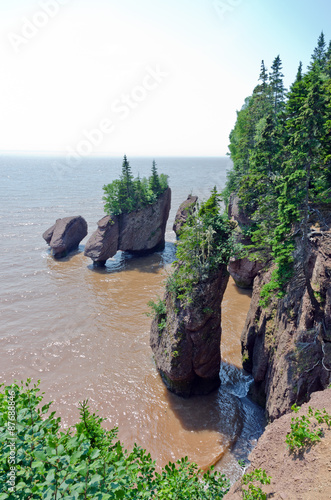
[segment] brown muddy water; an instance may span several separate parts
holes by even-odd
[[[160,466],[186,455],[204,469],[213,464],[234,480],[240,473],[237,458],[245,458],[261,433],[264,425],[262,411],[251,403],[246,396],[250,379],[241,369],[240,335],[250,303],[250,292],[239,290],[230,279],[222,307],[222,351],[221,388],[211,395],[184,400],[166,391],[156,369],[149,344],[150,319],[146,315],[148,301],[163,293],[163,282],[174,258],[175,240],[171,228],[176,210],[190,191],[205,199],[215,183],[220,188],[224,185],[225,171],[229,166],[229,159],[164,159],[159,161],[159,171],[169,174],[173,194],[172,209],[166,235],[167,242],[164,252],[138,258],[120,252],[107,262],[105,269],[94,269],[89,258],[83,256],[84,241],[78,252],[61,261],[54,261],[40,235],[61,216],[81,214],[89,221],[89,235],[95,228],[97,220],[102,217],[102,185],[117,176],[121,161],[97,158],[83,161],[79,167],[59,170],[52,158],[1,157],[0,161],[1,183],[0,192],[2,201],[0,214],[1,296],[0,340],[1,358],[0,381],[8,384],[15,380],[40,379],[46,400],[53,400],[53,408],[66,426],[74,425],[79,415],[77,404],[88,398],[91,409],[106,418],[106,427],[119,426],[119,437],[129,449],[135,443],[147,449]],[[136,159],[142,176],[150,160]]]

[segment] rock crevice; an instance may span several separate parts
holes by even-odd
[[[264,309],[259,305],[262,286],[271,280],[272,268],[260,272],[255,279],[252,299],[250,308],[241,338],[244,368],[253,374],[255,384],[252,389],[252,394],[261,404],[265,403],[267,416],[272,420],[288,412],[293,404],[305,402],[314,391],[325,389],[331,381],[331,258],[331,232],[309,239],[309,257],[306,271],[310,278],[310,282],[321,309],[317,312],[311,303],[305,282],[305,278],[302,266],[302,241],[298,237],[295,255],[294,275],[288,286],[286,296],[282,299],[274,298],[268,307]]]
[[[254,278],[255,278],[261,269],[263,269],[264,265],[261,261],[251,259],[250,255],[241,258],[235,256],[231,258],[228,267],[229,272],[238,287],[246,289],[249,289],[253,287]],[[240,198],[236,195],[232,194],[230,198],[228,210],[228,215],[230,219],[237,223],[237,227],[235,233],[237,243],[247,246],[252,244],[250,237],[245,234],[247,230],[252,224],[251,220],[240,207]]]

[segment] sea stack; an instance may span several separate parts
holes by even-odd
[[[98,223],[98,228],[89,239],[85,248],[85,255],[91,258],[96,265],[104,265],[106,260],[114,256],[118,250],[127,251],[133,253],[141,254],[150,253],[164,248],[166,226],[169,215],[171,203],[171,189],[167,188],[159,197],[155,203],[146,206],[142,209],[125,214],[104,217]]]
[[[48,245],[50,246],[53,257],[59,259],[67,256],[71,251],[76,250],[81,242],[87,234],[87,223],[83,217],[79,216],[73,216],[71,217],[66,217],[61,219],[57,219],[54,225],[44,232],[43,237]]]

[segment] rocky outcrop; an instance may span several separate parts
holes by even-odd
[[[220,353],[221,327],[221,304],[223,296],[229,277],[225,265],[221,265],[217,271],[205,281],[199,283],[195,288],[192,303],[184,307],[178,299],[174,300],[171,292],[167,291],[165,295],[165,313],[157,315],[152,322],[150,342],[154,355],[156,365],[168,389],[177,394],[186,397],[196,394],[207,394],[219,386],[220,382],[219,375],[221,358]]]
[[[107,259],[115,255],[118,250],[127,251],[133,253],[148,253],[163,248],[165,243],[165,232],[171,204],[171,191],[168,187],[154,204],[149,205],[140,210],[125,214],[110,217],[106,216],[98,222],[98,228],[89,239],[85,248],[85,255],[91,258],[96,265],[104,265]]]
[[[232,193],[230,196],[228,208],[228,214],[229,218],[237,222],[241,227],[244,226],[250,226],[252,222],[251,220],[240,206],[240,199],[237,194]]]
[[[288,412],[293,403],[301,403],[307,400],[312,392],[324,389],[330,384],[331,376],[331,232],[317,233],[312,232],[308,247],[308,262],[306,267],[315,296],[319,304],[318,311],[313,307],[307,290],[303,267],[303,250],[301,237],[297,237],[294,270],[294,275],[288,286],[286,296],[282,299],[274,298],[269,307],[263,309],[259,304],[261,290],[264,284],[270,282],[272,268],[261,272],[255,279],[252,299],[250,308],[241,338],[244,368],[252,373],[255,382],[252,393],[261,403],[265,403],[267,416],[272,420]]]
[[[251,260],[247,257],[242,258],[238,259],[239,258],[232,257],[228,265],[228,270],[230,274],[239,288],[247,289],[251,289],[255,278],[261,269],[263,269],[264,265],[263,263],[257,260]],[[243,244],[249,244],[246,239],[242,239],[238,237],[237,241]]]
[[[175,219],[173,226],[173,229],[176,234],[177,238],[178,237],[183,226],[186,222],[189,215],[193,213],[193,211],[199,197],[195,196],[189,195],[187,199],[180,206],[176,214]]]
[[[87,234],[87,223],[83,217],[79,216],[74,216],[72,217],[67,217],[57,220],[54,225],[44,232],[43,237],[48,245],[50,246],[52,255],[56,258],[62,258],[68,255],[72,251],[78,248],[79,244]]]
[[[252,288],[254,280],[258,273],[266,265],[260,261],[252,259],[252,251],[249,255],[243,258],[231,257],[228,267],[229,272],[238,287],[246,289]],[[252,243],[251,239],[245,234],[247,230],[251,226],[252,222],[242,209],[240,206],[240,198],[234,194],[230,196],[228,211],[229,218],[237,223],[236,231],[235,232],[237,243],[244,245],[251,245]]]
[[[284,500],[325,500],[331,498],[331,483],[330,479],[331,465],[330,449],[331,445],[331,432],[325,423],[316,426],[324,431],[320,442],[305,447],[300,453],[290,453],[286,443],[286,436],[291,430],[291,419],[295,417],[308,416],[309,406],[316,410],[323,411],[324,407],[329,416],[331,413],[331,388],[324,391],[315,392],[308,403],[303,405],[297,414],[291,413],[283,416],[273,423],[269,424],[254,449],[249,456],[250,464],[247,474],[257,469],[264,469],[267,475],[271,477],[270,485],[259,485],[268,498]],[[224,499],[228,500],[243,500],[241,480],[234,484]],[[312,423],[317,423],[314,418],[308,417]],[[247,485],[243,489],[248,490]]]

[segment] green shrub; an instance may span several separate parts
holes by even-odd
[[[152,316],[158,320],[158,327],[161,332],[166,326],[167,320],[166,322],[166,317],[167,313],[165,301],[163,300],[159,297],[157,302],[152,301],[154,300],[149,301],[147,305],[151,308],[151,313],[147,313],[147,316]]]
[[[255,469],[253,472],[244,474],[242,478],[242,492],[244,500],[266,500],[267,496],[262,490],[259,486],[256,486],[252,483],[258,482],[262,485],[266,484],[270,484],[271,477],[267,476],[266,471],[261,469]],[[247,490],[243,488],[243,485],[249,485]]]
[[[158,175],[155,161],[153,161],[151,176],[148,179],[139,177],[134,179],[132,174],[130,165],[125,155],[122,166],[122,173],[120,178],[105,186],[103,188],[105,194],[103,198],[105,211],[108,215],[117,215],[134,211],[141,209],[150,204],[154,203],[158,198],[168,187],[168,177],[164,174]]]
[[[32,499],[55,500],[61,499],[70,500],[90,499],[94,500],[140,499],[153,500],[222,499],[229,488],[229,484],[225,477],[213,471],[204,474],[193,464],[189,463],[187,457],[168,465],[158,474],[155,469],[155,463],[145,450],[135,445],[131,452],[126,451],[121,442],[116,440],[117,428],[107,431],[102,426],[103,419],[95,414],[91,414],[86,400],[80,406],[80,421],[72,428],[65,431],[61,431],[61,419],[55,416],[55,412],[49,413],[50,403],[41,406],[42,395],[38,395],[39,390],[39,382],[31,388],[29,378],[24,386],[15,384],[2,388],[0,395],[0,500]]]
[[[188,217],[187,221],[183,227],[180,236],[177,246],[176,260],[174,263],[174,272],[167,280],[166,285],[167,289],[173,297],[180,300],[184,303],[191,303],[193,299],[194,288],[198,283],[207,279],[216,271],[220,264],[227,264],[230,257],[234,252],[233,227],[233,223],[220,213],[220,196],[214,188],[209,199],[200,206],[198,204],[196,211]]]
[[[316,410],[315,411],[309,406],[308,412],[308,416],[303,415],[300,417],[292,417],[291,422],[291,430],[286,437],[286,443],[291,452],[298,450],[299,451],[308,447],[321,440],[324,431],[320,428],[316,428],[316,424],[311,418],[315,419],[318,424],[326,423],[330,429],[331,423],[331,417],[324,408],[322,411]],[[300,408],[295,403],[291,408],[296,414]]]

